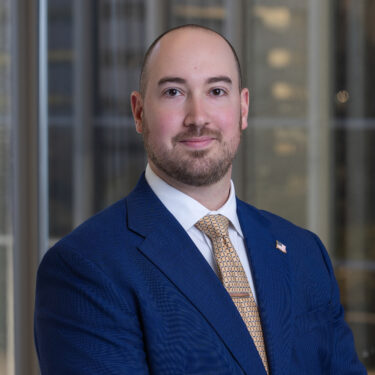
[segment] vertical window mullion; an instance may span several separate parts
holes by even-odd
[[[330,191],[330,165],[329,160],[331,159],[330,150],[330,82],[329,77],[330,47],[329,43],[330,37],[330,3],[323,0],[310,0],[308,10],[308,73],[308,134],[307,185],[308,189],[307,204],[307,227],[318,234],[329,249],[330,215],[329,195]]]
[[[13,62],[11,96],[12,135],[13,211],[13,232],[14,236],[13,259],[14,336],[14,353],[15,375],[37,375],[39,371],[34,346],[33,325],[34,300],[36,271],[39,258],[40,250],[46,243],[46,230],[41,227],[41,222],[46,219],[41,208],[41,197],[45,192],[45,184],[43,193],[40,177],[43,173],[44,163],[40,164],[42,155],[39,151],[43,149],[41,142],[45,142],[45,137],[40,134],[39,111],[39,53],[39,0],[14,0],[11,5],[12,23],[11,21],[12,47],[11,58]]]

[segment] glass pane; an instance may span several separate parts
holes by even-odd
[[[169,0],[168,4],[165,28],[174,27],[182,24],[186,24],[190,23],[203,25],[223,33],[223,27],[225,22],[226,12],[223,0],[204,1],[200,0]]]
[[[335,120],[334,133],[334,152],[333,156],[335,168],[334,203],[334,255],[336,259],[336,267],[343,303],[347,313],[347,319],[353,329],[359,355],[370,371],[375,371],[375,208],[375,98],[373,89],[375,84],[375,23],[375,1],[335,1],[335,50],[333,55],[334,63],[334,82],[332,94]]]
[[[256,0],[248,10],[247,34],[250,38],[246,38],[248,51],[247,64],[249,78],[248,83],[253,93],[251,115],[259,118],[268,117],[293,119],[298,118],[303,119],[307,113],[307,23],[308,17],[307,8],[308,2],[291,0],[281,2],[274,0],[263,1]]]
[[[49,85],[48,89],[49,147],[49,224],[51,239],[58,238],[71,230],[73,206],[72,193],[72,159],[73,139],[72,134],[73,112],[73,66],[74,52],[72,48],[73,40],[73,2],[69,0],[64,1],[50,0],[48,4],[48,79]]]
[[[145,46],[145,29],[144,24],[145,10],[144,1],[115,1],[101,0],[84,2],[49,0],[49,116],[50,238],[52,242],[64,235],[89,216],[125,195],[134,187],[145,164],[145,160],[141,137],[135,132],[131,113],[129,97],[130,91],[138,88],[138,78]]]
[[[307,190],[306,166],[307,162],[306,157],[306,143],[308,135],[305,128],[301,127],[285,126],[277,126],[272,121],[268,123],[262,122],[256,125],[252,134],[253,140],[251,150],[251,155],[247,155],[248,159],[251,159],[254,164],[255,174],[248,177],[248,184],[253,186],[254,192],[251,200],[259,207],[272,212],[276,212],[280,215],[289,219],[301,226],[306,226],[306,212]]]
[[[130,192],[135,185],[145,165],[145,159],[141,137],[135,132],[130,105],[130,92],[138,89],[138,78],[140,74],[140,68],[146,47],[145,42],[145,1],[108,1],[102,0],[97,3],[94,13],[97,17],[92,19],[93,23],[98,25],[97,33],[93,36],[93,58],[97,63],[92,72],[95,86],[92,97],[93,101],[92,116],[93,125],[92,142],[95,152],[92,162],[93,170],[93,182],[96,187],[93,192],[93,207],[94,211],[101,209]]]
[[[251,94],[249,128],[244,134],[245,172],[245,199],[259,207],[276,213],[302,226],[306,226],[306,220],[308,171],[307,160],[308,143],[307,116],[307,52],[308,39],[307,30],[307,1],[288,0],[281,3],[277,0],[259,1],[246,8],[247,19],[244,37],[246,56],[244,68]]]
[[[0,374],[13,374],[14,369],[13,344],[13,305],[12,298],[13,294],[12,287],[12,248],[11,209],[10,205],[12,200],[10,185],[12,177],[10,164],[11,160],[10,146],[11,146],[10,136],[11,130],[11,62],[11,16],[10,12],[11,0],[0,2]]]

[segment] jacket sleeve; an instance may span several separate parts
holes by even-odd
[[[126,297],[120,294],[109,278],[104,273],[98,265],[83,257],[77,251],[61,246],[56,246],[47,253],[38,269],[36,292],[35,319],[35,341],[42,375],[90,375],[124,375],[129,374],[134,375],[149,374],[140,321],[136,313],[135,302],[131,300],[131,293]]]
[[[331,362],[331,368],[330,375],[366,375],[367,371],[363,365],[359,360],[355,350],[353,336],[351,331],[344,318],[344,311],[340,301],[340,295],[338,285],[334,273],[332,265],[325,247],[317,236],[314,233],[313,235],[321,251],[329,273],[331,278],[332,292],[331,306],[333,330],[334,335]]]

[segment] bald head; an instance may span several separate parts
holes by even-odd
[[[242,77],[240,64],[239,59],[234,48],[230,42],[224,37],[222,35],[211,29],[203,26],[193,24],[189,24],[176,27],[168,30],[155,39],[154,41],[147,50],[144,57],[141,70],[140,81],[140,94],[144,97],[146,91],[149,75],[150,65],[152,65],[152,57],[155,51],[160,47],[160,43],[165,39],[171,38],[174,33],[182,33],[191,31],[196,32],[209,33],[225,42],[228,47],[228,52],[232,54],[235,65],[237,70],[238,78],[238,82],[239,90],[243,89],[242,88]],[[219,54],[217,58],[220,58]]]

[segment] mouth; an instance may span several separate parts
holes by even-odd
[[[191,137],[183,139],[180,140],[179,143],[189,148],[194,149],[203,149],[211,145],[211,144],[217,139],[211,136],[202,136],[200,137]]]

